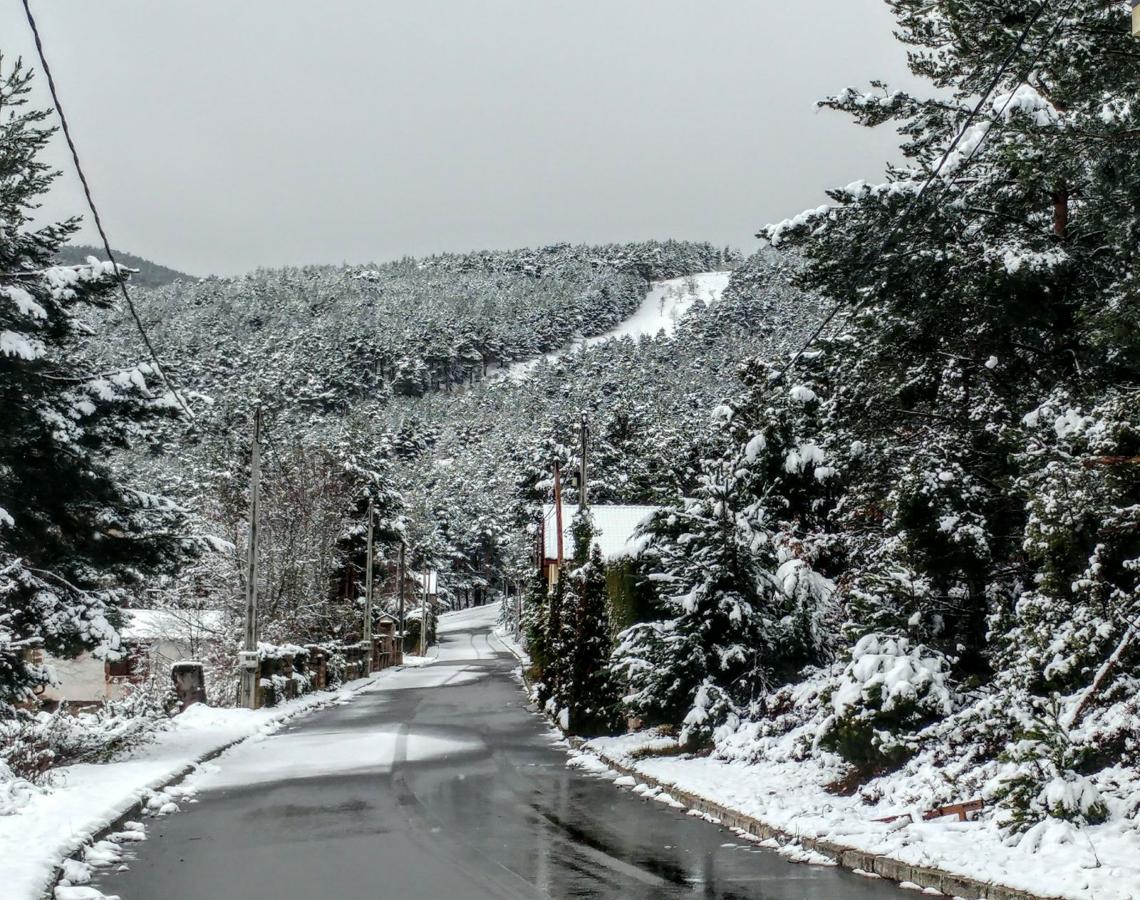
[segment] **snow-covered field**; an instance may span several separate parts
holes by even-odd
[[[257,710],[219,709],[197,704],[172,721],[170,727],[156,734],[153,740],[115,762],[64,766],[54,771],[52,784],[45,790],[33,793],[18,812],[0,817],[0,895],[5,900],[39,900],[58,864],[117,819],[133,810],[156,789],[222,747],[252,736],[269,734],[288,720],[317,707],[334,702],[344,702],[370,681],[366,679],[351,683],[340,690],[312,694],[277,707]]]
[[[793,835],[824,839],[863,851],[1027,891],[1043,897],[1079,898],[1083,900],[1135,900],[1140,897],[1140,835],[1133,824],[1117,817],[1103,825],[1078,829],[1056,820],[1031,844],[1009,844],[990,817],[963,823],[954,818],[923,822],[921,812],[883,803],[866,805],[859,797],[838,796],[823,789],[835,776],[815,761],[742,763],[702,757],[634,757],[638,748],[662,749],[675,741],[649,732],[589,741],[585,748],[657,781],[737,811]],[[914,811],[916,822],[906,818],[887,823],[875,820]]]
[[[600,335],[579,339],[565,349],[531,360],[516,363],[508,367],[503,377],[514,380],[524,380],[541,364],[555,362],[564,355],[614,339],[651,337],[663,332],[667,335],[673,334],[678,322],[699,299],[708,305],[718,301],[728,286],[731,274],[728,270],[690,275],[654,283],[642,304],[633,314],[614,328]]]

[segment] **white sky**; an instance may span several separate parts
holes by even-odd
[[[879,76],[894,84],[906,81],[904,49],[891,36],[891,19],[882,0],[336,0],[32,0],[49,56],[113,245],[195,274],[240,272],[259,265],[376,260],[446,250],[677,237],[752,248],[757,227],[823,202],[823,188],[880,176],[898,141],[892,130],[864,131],[836,113],[815,111],[816,98]],[[32,61],[33,49],[19,0],[1,0],[0,51]],[[57,146],[53,161],[68,171],[43,209],[53,218],[85,211],[67,159]]]

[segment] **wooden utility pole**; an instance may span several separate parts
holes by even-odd
[[[423,576],[423,587],[421,609],[420,648],[420,657],[426,656],[427,642],[427,631],[428,627],[427,616],[428,589],[429,585],[430,573],[425,569]]]
[[[399,645],[401,657],[404,651],[405,621],[405,583],[406,579],[405,564],[406,543],[401,539],[399,556],[398,579],[399,577],[398,611]]]
[[[363,633],[363,639],[367,648],[368,672],[371,673],[373,668],[373,599],[374,513],[373,502],[370,498],[368,505],[366,577],[365,596],[365,607]]]
[[[564,545],[562,508],[560,462],[556,457],[554,461],[554,490],[555,524],[557,535],[557,561],[559,568],[559,578],[564,559]]]
[[[240,679],[238,705],[247,708],[257,708],[258,654],[257,591],[257,570],[260,470],[261,411],[259,405],[254,407],[253,434],[251,459],[250,515],[245,614],[243,649],[239,654]]]
[[[584,413],[581,418],[580,433],[581,449],[579,479],[579,510],[586,510],[588,506],[588,447],[589,427],[587,418]]]

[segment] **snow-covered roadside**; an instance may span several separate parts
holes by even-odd
[[[923,822],[921,809],[906,809],[886,800],[870,805],[857,796],[840,796],[824,788],[836,780],[836,772],[816,761],[746,762],[676,754],[676,738],[652,730],[581,742],[567,764],[604,776],[607,767],[622,773],[614,785],[670,805],[683,805],[672,794],[703,800],[790,837],[788,841],[761,840],[795,862],[834,864],[834,859],[806,848],[800,841],[821,842],[986,885],[997,885],[1040,897],[1079,900],[1140,900],[1140,833],[1122,817],[1078,831],[1062,821],[1042,831],[1037,842],[1017,844],[1008,841],[990,816],[963,823],[952,817]],[[530,661],[512,633],[500,628],[494,631],[495,640],[526,665]],[[901,815],[891,823],[876,820]],[[1000,891],[987,890],[985,894],[1001,896]],[[690,814],[709,816],[694,808]]]
[[[821,840],[911,865],[935,869],[985,883],[993,883],[1043,897],[1061,897],[1079,900],[1135,900],[1140,897],[1140,833],[1119,819],[1077,832],[1060,823],[1032,851],[1024,846],[1009,846],[991,818],[961,823],[955,817],[924,823],[920,814],[886,823],[875,820],[909,811],[893,807],[865,804],[860,798],[838,796],[823,789],[835,775],[813,761],[745,764],[706,757],[644,755],[673,747],[676,741],[652,731],[588,741],[582,747],[604,760],[665,786],[706,800],[794,837]],[[619,786],[632,786],[618,779]]]
[[[276,707],[257,710],[219,709],[197,704],[172,721],[169,727],[157,733],[153,740],[114,762],[99,764],[78,764],[57,769],[50,789],[34,794],[16,814],[0,817],[0,893],[4,900],[39,900],[61,862],[102,831],[205,758],[238,741],[278,729],[287,721],[329,703],[346,702],[356,691],[375,681],[376,676],[347,684],[340,689],[312,694]]]

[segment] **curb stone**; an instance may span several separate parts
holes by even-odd
[[[984,881],[930,867],[913,865],[889,857],[877,855],[823,839],[798,836],[640,772],[590,747],[579,739],[571,743],[575,748],[592,754],[614,770],[655,788],[665,791],[687,807],[717,819],[724,825],[762,840],[772,839],[782,844],[796,844],[825,856],[845,869],[859,869],[896,882],[910,882],[924,888],[933,888],[950,897],[975,897],[984,900],[1061,900],[1056,897],[1034,894],[989,881]]]
[[[933,888],[950,897],[978,898],[982,900],[1064,900],[1060,897],[1035,894],[990,881],[984,881],[926,866],[918,866],[823,839],[798,836],[668,783],[662,782],[588,746],[586,741],[573,735],[564,735],[574,749],[593,755],[619,774],[634,778],[639,782],[666,792],[690,809],[719,820],[722,825],[735,829],[761,840],[772,839],[783,845],[796,844],[825,856],[844,869],[859,869],[897,883],[909,882],[923,888]],[[507,641],[499,640],[509,652],[521,661],[521,657]]]
[[[124,823],[138,816],[141,802],[141,797],[123,813],[85,839],[59,860],[41,896],[41,900],[54,900],[55,890],[63,876],[63,862],[74,857],[86,847],[122,830]],[[183,781],[203,764],[211,761],[227,751],[262,732],[258,731],[236,739],[201,755],[161,782],[148,786],[145,790],[151,792],[162,791]],[[269,724],[281,726],[304,716],[326,708],[334,703],[342,690],[338,689],[336,694],[331,698]],[[354,696],[375,682],[371,677],[349,690]],[[380,670],[385,673],[403,670],[405,666],[401,665]]]

